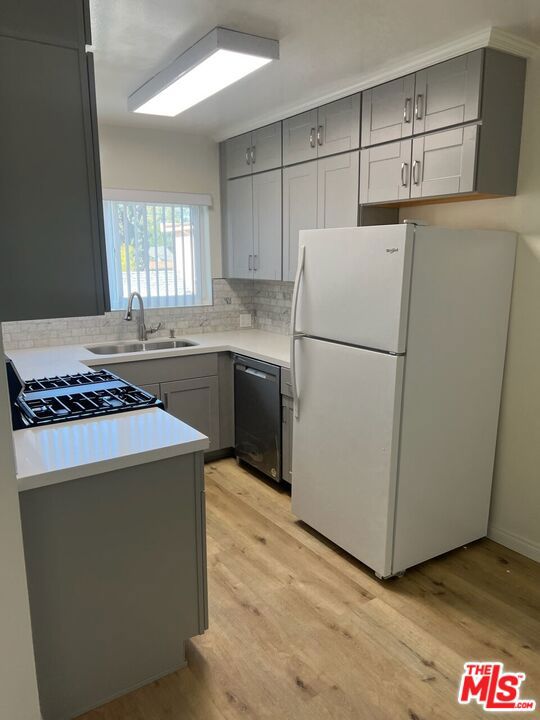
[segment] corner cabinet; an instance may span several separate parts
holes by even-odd
[[[160,387],[161,395],[166,411],[205,435],[210,439],[209,451],[217,450],[219,446],[219,385],[217,376],[187,379],[170,382],[162,383]]]
[[[96,110],[94,90],[93,56],[85,51],[85,44],[90,42],[87,3],[80,0],[57,0],[52,11],[37,0],[9,1],[0,18],[0,96],[2,107],[0,118],[1,141],[0,200],[3,228],[3,256],[6,269],[0,284],[0,321],[104,314],[108,306]]]

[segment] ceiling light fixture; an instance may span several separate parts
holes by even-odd
[[[128,109],[133,112],[172,117],[177,115],[275,59],[279,59],[279,41],[260,37],[223,28],[216,27],[181,55],[168,66],[145,83],[128,98]]]

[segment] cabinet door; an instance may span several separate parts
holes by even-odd
[[[210,441],[209,450],[219,449],[219,385],[217,376],[212,376],[193,379],[183,380],[161,384],[161,396],[167,412],[176,417],[208,437]]]
[[[227,181],[227,252],[229,267],[229,276],[235,278],[253,278],[253,238],[252,177],[248,176]]]
[[[303,113],[287,119],[283,121],[283,165],[288,165],[301,162],[312,159],[317,158],[317,139],[316,141],[318,114],[317,108]]]
[[[315,161],[283,169],[283,280],[294,280],[296,272],[298,256],[299,231],[303,229],[315,229],[317,225],[317,162]]]
[[[318,109],[318,124],[317,131],[318,157],[350,151],[359,147],[360,133],[360,93],[353,95],[325,105]]]
[[[225,144],[225,178],[229,178],[247,175],[252,172],[251,159],[251,155],[252,137],[250,132],[227,140]]]
[[[254,279],[281,280],[282,264],[282,173],[280,169],[258,174],[253,176],[253,227],[254,249],[253,275]]]
[[[416,75],[416,88],[414,118],[414,134],[422,133],[476,120],[480,115],[480,108],[483,50],[479,50],[419,71]]]
[[[0,121],[0,192],[2,211],[2,263],[9,271],[4,272],[0,286],[0,321],[79,316],[103,314],[106,308],[103,267],[104,242],[100,232],[102,214],[101,197],[97,191],[99,170],[94,153],[98,138],[93,136],[89,59],[84,51],[7,37],[0,37],[0,95],[2,102]]]
[[[358,225],[358,193],[359,171],[359,152],[355,151],[318,160],[318,228],[350,227]]]
[[[142,389],[158,398],[160,398],[160,386],[158,383],[154,383],[156,384],[140,385],[141,389]]]
[[[475,187],[475,174],[477,139],[479,130],[479,126],[474,125],[454,129],[414,139],[413,143],[412,160],[411,198],[418,198],[472,192]]]
[[[398,140],[410,136],[413,128],[413,109],[415,82],[415,75],[409,75],[362,92],[362,116],[361,143],[362,147]]]
[[[291,398],[282,396],[282,455],[281,470],[282,480],[292,484],[292,453],[293,431],[293,402]]]
[[[2,0],[0,19],[0,34],[69,47],[78,45],[80,49],[84,49],[85,44],[92,45],[90,28],[89,5],[88,0],[57,0],[45,3],[41,0]]]
[[[410,194],[411,139],[399,142],[368,148],[361,151],[360,166],[360,204],[387,202],[408,199]]]
[[[281,167],[282,147],[282,139],[281,122],[277,122],[261,128],[252,132],[252,172],[261,172]]]

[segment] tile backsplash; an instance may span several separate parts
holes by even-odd
[[[286,334],[288,330],[293,283],[287,282],[214,279],[213,284],[213,306],[152,309],[145,310],[146,322],[148,326],[162,323],[163,327],[155,336],[167,336],[171,328],[175,329],[176,335],[233,330],[240,328],[240,315],[248,313],[253,317],[253,327],[267,331]],[[113,340],[133,339],[136,334],[136,323],[124,322],[124,311],[113,311],[100,316],[9,322],[2,323],[5,350],[59,345],[84,344]]]

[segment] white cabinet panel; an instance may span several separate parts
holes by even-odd
[[[323,228],[348,227],[357,225],[358,219],[359,152],[355,151],[320,159],[318,163],[318,215],[317,228]]]
[[[473,125],[440,132],[414,139],[412,157],[411,198],[419,198],[471,192],[475,189],[475,173],[477,138],[480,130],[478,126]]]
[[[318,157],[323,157],[328,155],[350,151],[359,147],[360,103],[360,93],[341,99],[318,108],[318,124],[317,131]]]
[[[254,279],[281,280],[282,266],[282,245],[281,241],[282,233],[282,170],[278,169],[253,176],[253,209]]]
[[[252,173],[261,172],[281,167],[282,161],[282,127],[281,122],[277,122],[261,128],[252,132],[252,150],[251,163]]]
[[[404,141],[368,148],[361,151],[360,168],[360,200],[362,204],[386,202],[408,199],[410,195],[411,150],[412,144],[411,140]]]
[[[231,178],[245,175],[251,173],[251,133],[244,134],[225,141],[225,178]]]
[[[299,232],[302,229],[315,229],[317,225],[317,162],[311,162],[283,169],[283,280],[294,280],[297,265]]]
[[[236,278],[253,278],[253,215],[252,176],[244,177],[227,181],[227,235],[229,276]]]
[[[317,131],[318,115],[317,108],[300,114],[287,119],[283,121],[283,164],[288,165],[305,161],[317,158],[317,141],[316,137]]]
[[[483,50],[478,50],[420,71],[416,74],[416,84],[414,133],[417,134],[472,121],[478,119],[480,115],[481,80]]]
[[[415,80],[414,74],[412,74],[381,85],[363,92],[362,97],[362,147],[403,139],[411,135],[413,128],[413,111]]]

